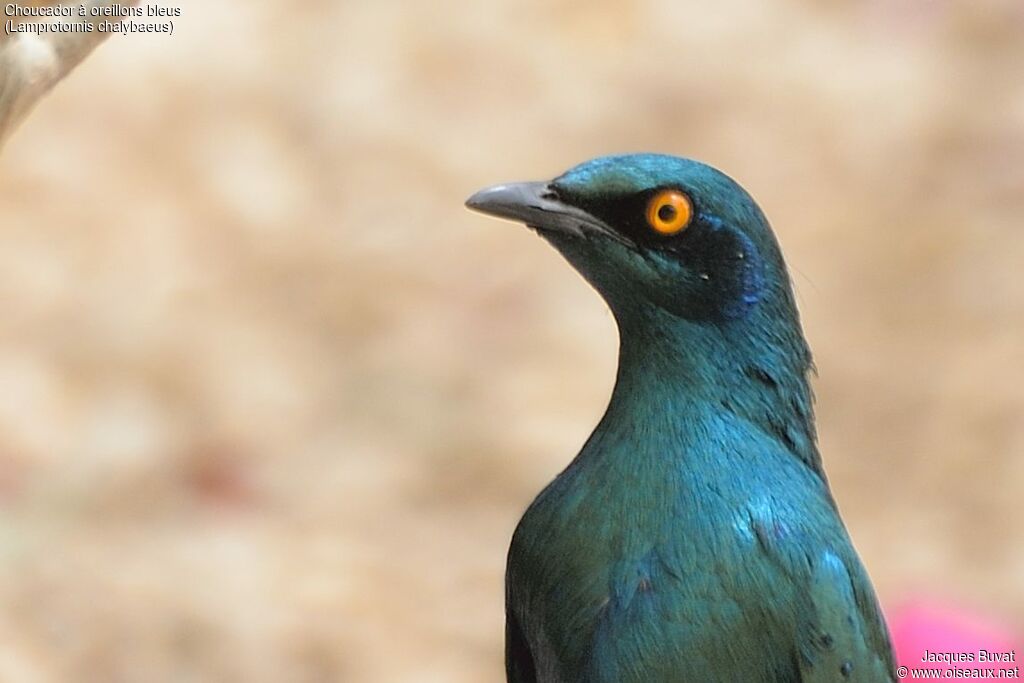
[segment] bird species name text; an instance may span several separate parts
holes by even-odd
[[[5,24],[4,29],[7,34],[28,33],[44,34],[51,33],[112,33],[125,35],[139,33],[173,35],[175,29],[174,18],[183,16],[181,8],[156,4],[148,4],[141,6],[115,4],[96,6],[81,5],[35,6],[7,3],[4,7]],[[146,18],[158,19],[162,21],[132,21]]]

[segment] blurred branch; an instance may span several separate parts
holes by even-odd
[[[31,18],[27,20],[51,23],[57,21],[88,22],[94,26],[91,33],[8,33],[0,27],[0,147],[43,95],[92,52],[109,34],[98,30],[100,21],[117,21],[117,17],[91,16],[91,10],[96,6],[136,5],[139,0],[89,0],[83,3],[90,15],[86,17],[78,17],[78,5],[74,5],[75,16],[63,18],[51,17]],[[23,2],[23,6],[42,4],[37,2]],[[27,18],[16,18],[17,22]]]

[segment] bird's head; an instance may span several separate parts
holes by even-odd
[[[550,181],[499,185],[480,191],[466,202],[471,209],[522,222],[538,231],[600,292],[614,313],[621,330],[619,378],[645,396],[655,384],[686,392],[741,416],[775,435],[819,474],[820,464],[814,440],[812,396],[807,379],[812,359],[802,333],[786,267],[770,226],[751,196],[725,174],[696,161],[662,155],[640,154],[593,159]],[[639,384],[631,383],[629,376],[641,377]]]
[[[773,306],[777,298],[789,299],[788,279],[776,241],[761,211],[748,193],[723,173],[696,161],[664,155],[638,154],[597,158],[577,166],[552,181],[506,184],[484,189],[467,200],[467,206],[478,211],[527,223],[551,243],[604,297],[620,320],[657,309],[694,323],[721,324],[744,319],[759,306]]]

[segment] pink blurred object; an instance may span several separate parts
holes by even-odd
[[[1020,677],[1020,661],[1022,638],[1006,625],[958,606],[936,600],[920,599],[905,603],[888,614],[888,621],[898,665],[914,668],[927,668],[940,670],[990,668],[1000,671],[1015,672]],[[940,661],[933,659],[922,661],[930,653],[937,656]],[[1010,661],[992,661],[1006,658],[1009,652]],[[966,658],[971,655],[969,661],[954,661]]]

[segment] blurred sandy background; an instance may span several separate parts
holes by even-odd
[[[186,0],[173,37],[113,37],[43,103],[9,142],[0,163],[0,681],[480,682],[501,680],[503,555],[516,520],[533,495],[568,462],[599,417],[612,383],[616,345],[613,323],[597,296],[540,240],[524,229],[467,213],[461,203],[476,188],[497,181],[546,178],[597,154],[651,149],[701,158],[733,174],[760,200],[786,249],[818,367],[819,424],[826,465],[848,524],[887,607],[924,591],[1024,623],[1024,230],[1024,6],[1018,1],[718,2],[469,2],[259,2]]]

